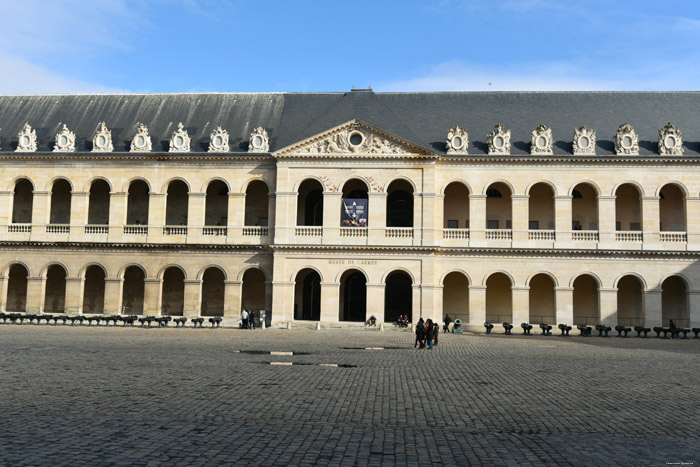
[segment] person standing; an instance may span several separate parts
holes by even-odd
[[[255,318],[254,309],[253,311],[252,309],[248,311],[248,329],[254,329],[255,327]]]
[[[438,338],[440,331],[439,323],[435,322],[433,326],[434,326],[434,345],[437,345],[438,343]]]
[[[247,329],[248,325],[248,313],[246,309],[244,307],[241,312],[241,328],[243,329]]]
[[[435,329],[433,323],[431,319],[426,320],[426,332],[425,339],[429,350],[433,348],[434,330]]]
[[[426,328],[421,317],[420,319],[416,326],[416,339],[414,344],[414,348],[419,345],[420,347],[418,348],[423,349],[424,347],[424,337],[426,329]]]
[[[444,319],[443,333],[444,332],[450,332],[449,326],[452,321],[452,320],[447,313]]]

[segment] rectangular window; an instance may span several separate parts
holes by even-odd
[[[497,220],[487,220],[487,229],[498,229],[499,227],[499,221]]]
[[[447,220],[447,228],[454,229],[458,228],[458,220]]]
[[[582,230],[582,229],[581,225],[579,221],[572,221],[572,230]]]
[[[529,230],[539,230],[539,221],[529,221],[529,225],[528,226]]]
[[[630,224],[630,230],[635,231],[642,231],[641,224],[637,222],[633,222],[631,223]]]
[[[508,229],[512,229],[512,227],[511,220],[506,220],[506,227],[504,228]]]
[[[616,221],[615,226],[616,224],[616,231],[620,231],[621,229],[621,222]]]

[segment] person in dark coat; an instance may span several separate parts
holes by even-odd
[[[424,347],[424,341],[426,329],[422,318],[421,317],[416,326],[416,340],[414,344],[414,348],[419,345],[422,350]]]
[[[450,315],[446,315],[444,319],[443,332],[449,332],[449,326],[452,321],[452,319],[448,316]]]
[[[426,334],[425,339],[429,350],[433,348],[433,342],[435,335],[435,328],[433,323],[431,319],[426,320]]]

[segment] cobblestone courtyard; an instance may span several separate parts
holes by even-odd
[[[0,326],[0,364],[1,370],[0,465],[174,465],[255,464],[271,465],[484,464],[664,465],[675,462],[700,462],[700,384],[699,339],[682,340],[483,335],[441,335],[436,350],[414,350],[412,333],[395,331],[307,330],[157,329],[16,325]],[[241,353],[237,350],[291,351],[303,354],[285,355]],[[273,365],[268,362],[294,362],[293,366]]]

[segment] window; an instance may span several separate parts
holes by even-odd
[[[572,230],[582,230],[582,229],[581,225],[579,221],[573,221],[572,224]]]
[[[487,229],[498,229],[499,227],[499,221],[497,220],[488,220],[487,223]]]
[[[508,229],[512,229],[512,225],[511,220],[506,220],[506,224],[505,228]]]
[[[447,228],[454,229],[458,228],[458,224],[459,224],[458,220],[448,220],[447,223]]]
[[[528,226],[529,230],[539,230],[539,221],[529,221],[529,225]]]
[[[631,222],[630,225],[630,230],[635,231],[641,231],[641,223],[637,222]]]
[[[617,221],[616,220],[615,226],[616,224],[616,231],[620,231],[621,229],[621,222]]]

